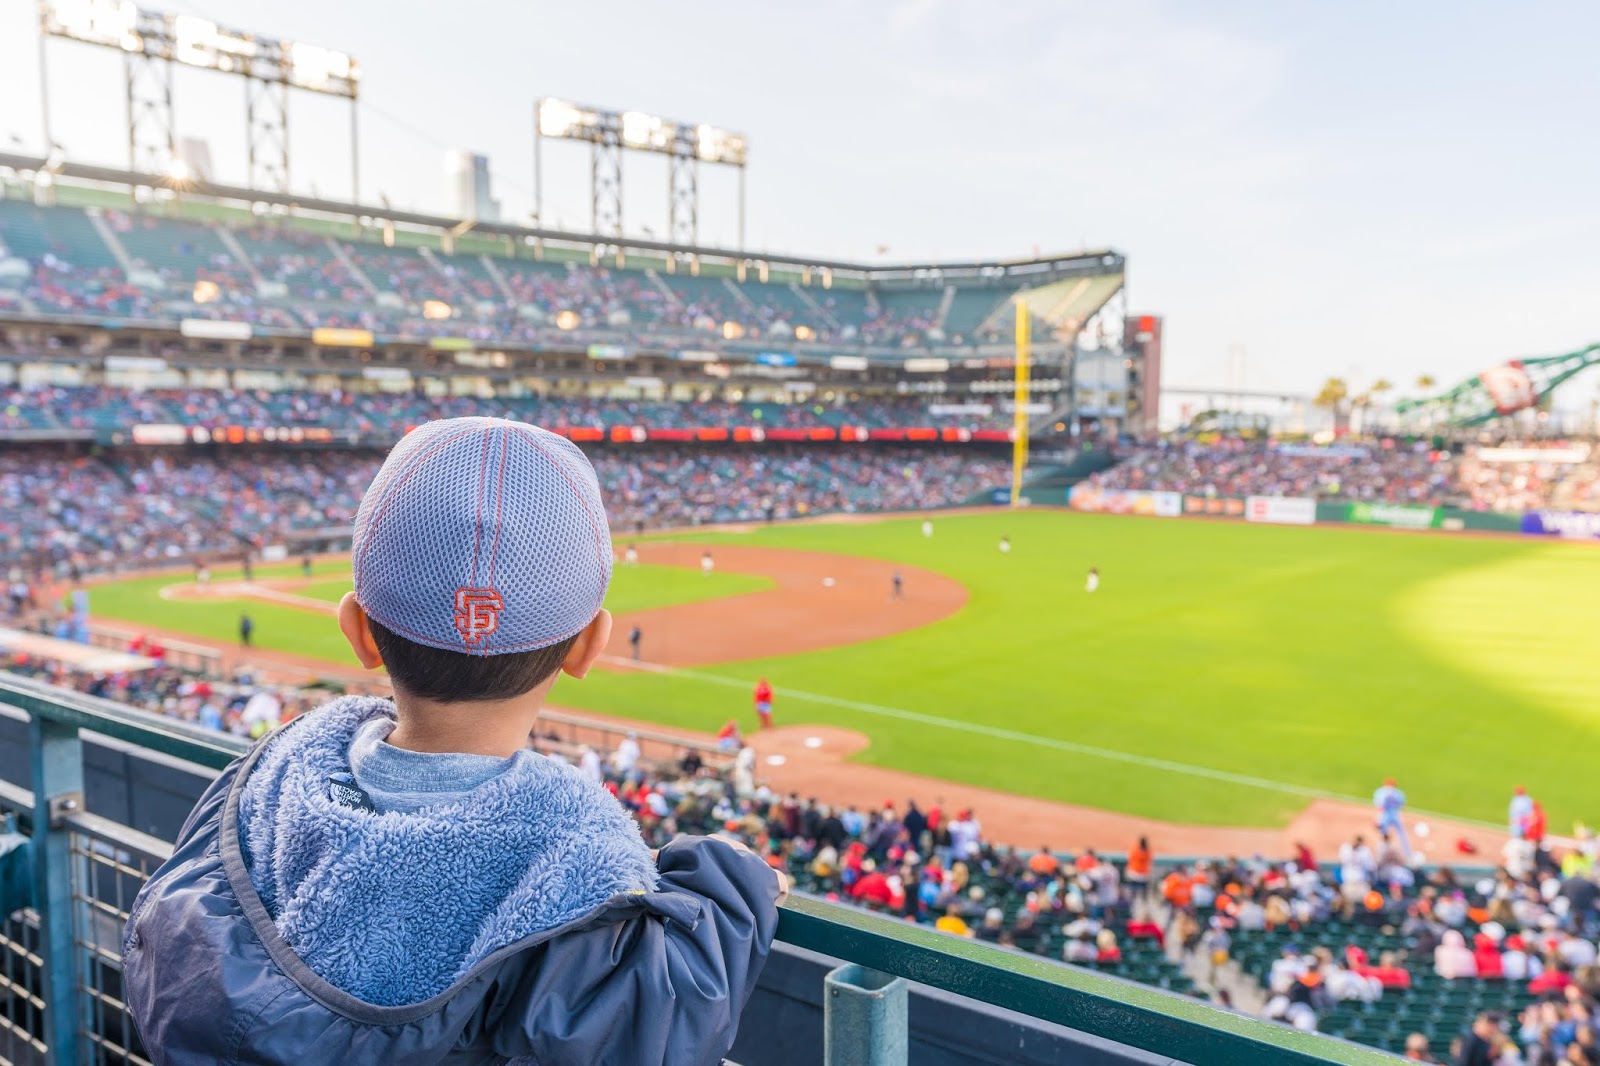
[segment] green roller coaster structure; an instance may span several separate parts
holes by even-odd
[[[1514,360],[1486,371],[1437,396],[1400,402],[1396,409],[1404,420],[1434,427],[1478,425],[1544,403],[1556,387],[1600,362],[1600,342],[1580,350],[1560,355]]]

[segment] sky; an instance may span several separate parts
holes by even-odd
[[[532,104],[541,94],[717,125],[749,135],[747,243],[753,248],[868,261],[1016,256],[1110,246],[1128,255],[1130,310],[1165,315],[1165,381],[1180,386],[1312,391],[1333,375],[1360,389],[1382,377],[1411,392],[1422,373],[1448,384],[1511,357],[1569,352],[1600,338],[1600,67],[1600,5],[1584,2],[1177,2],[1157,0],[818,0],[805,4],[718,1],[346,0],[172,0],[165,9],[349,52],[362,63],[361,199],[445,212],[444,151],[458,147],[488,154],[508,217],[525,221],[532,207]],[[53,137],[75,161],[126,163],[122,60],[109,51],[58,40],[47,51]],[[38,42],[33,0],[0,0],[0,145],[37,151],[43,146]],[[226,75],[180,69],[174,83],[178,133],[208,140],[219,182],[244,179],[244,86]],[[348,104],[300,93],[291,104],[292,182],[298,190],[349,198]],[[587,147],[546,142],[544,217],[575,230],[589,228]],[[624,224],[631,233],[666,230],[666,161],[642,156],[624,166]],[[736,242],[736,176],[726,168],[701,169],[701,243]]]

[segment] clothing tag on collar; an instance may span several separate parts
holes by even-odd
[[[352,773],[345,772],[332,774],[328,777],[329,797],[332,801],[344,807],[376,813],[376,809],[371,797],[356,783]]]

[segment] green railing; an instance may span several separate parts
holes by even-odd
[[[8,1025],[12,1045],[48,1052],[56,1063],[101,1061],[105,1052],[126,1057],[134,1042],[119,997],[107,985],[131,894],[169,852],[169,845],[83,811],[81,729],[219,771],[248,748],[242,741],[0,672],[0,703],[28,715],[34,790],[31,796],[0,782],[0,809],[17,809],[34,842],[37,908],[26,922],[0,927],[0,951],[39,969],[38,989],[0,967],[0,992],[25,1006],[43,1037],[19,1033],[20,1025],[0,1013],[0,1063],[6,1060]],[[1376,1066],[1396,1060],[1385,1053],[1220,1010],[1181,996],[846,907],[795,896],[779,915],[778,940],[852,963],[852,979],[864,967],[1197,1066],[1335,1063]],[[905,1044],[903,994],[899,1014],[873,1023],[902,1031],[866,1034],[868,1039]],[[828,1006],[841,994],[830,974]],[[838,1027],[830,1016],[827,1035],[832,1043]],[[19,935],[18,926],[36,929],[36,934]]]

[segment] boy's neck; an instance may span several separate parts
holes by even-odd
[[[406,695],[397,691],[394,695],[398,724],[386,740],[389,744],[407,750],[424,753],[472,754],[506,758],[528,747],[528,739],[544,700],[545,686],[510,700],[461,703],[445,703]]]

